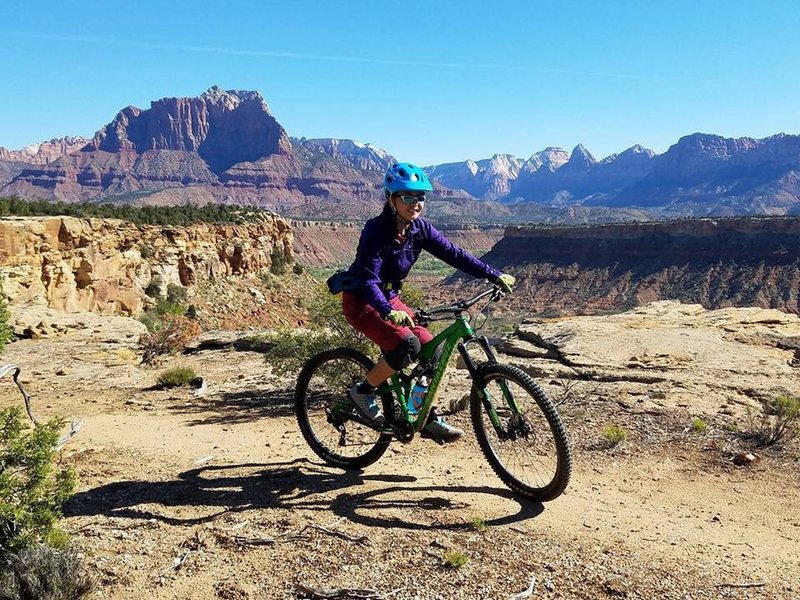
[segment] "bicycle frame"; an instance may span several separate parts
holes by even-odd
[[[497,285],[469,299],[459,300],[448,306],[417,310],[414,321],[423,326],[438,320],[447,320],[446,327],[420,350],[418,363],[395,373],[372,393],[380,398],[385,419],[370,419],[354,402],[348,389],[374,367],[374,362],[362,352],[344,347],[327,350],[310,358],[299,375],[295,396],[295,410],[302,435],[313,451],[330,465],[346,469],[362,469],[380,459],[393,440],[403,443],[411,442],[417,433],[444,444],[428,424],[446,372],[455,351],[459,352],[471,379],[470,409],[476,441],[492,469],[514,493],[539,501],[551,500],[559,496],[568,484],[572,470],[569,439],[555,406],[537,382],[521,368],[499,362],[486,336],[478,337],[470,322],[469,309],[484,298],[491,297],[477,313],[482,314],[489,304],[503,298],[503,292]],[[415,385],[423,376],[431,380],[418,412],[408,404]],[[475,355],[470,346],[477,343],[485,356]]]
[[[389,382],[376,390],[376,395],[392,394],[400,407],[404,419],[412,425],[417,434],[426,424],[440,385],[453,354],[458,349],[473,380],[477,380],[478,368],[469,355],[467,348],[472,343],[478,343],[484,351],[488,362],[498,362],[485,337],[477,338],[465,315],[457,315],[453,323],[438,334],[421,349],[417,366],[408,374],[399,371],[392,376]],[[408,402],[415,379],[424,374],[431,374],[431,380],[423,404],[414,416],[408,409]],[[516,408],[510,393],[504,389],[504,394],[511,407]],[[499,426],[494,409],[488,412],[494,416],[491,421],[497,421],[494,425]],[[435,365],[431,365],[440,348],[442,349]],[[434,370],[432,374],[426,373],[432,366]]]
[[[498,293],[496,287],[470,299],[450,307],[435,310],[431,313],[424,313],[429,323],[434,313],[454,313],[454,321],[423,347],[420,352],[417,365],[408,373],[399,371],[392,375],[388,382],[378,387],[374,393],[379,396],[391,395],[399,406],[402,416],[399,422],[410,424],[415,433],[419,433],[426,424],[441,382],[454,352],[458,350],[462,357],[473,381],[480,383],[479,365],[476,365],[469,355],[467,348],[471,343],[478,343],[486,355],[488,363],[496,363],[497,359],[485,336],[477,337],[463,311],[485,296]],[[414,383],[423,374],[432,377],[424,401],[418,412],[414,415],[408,410],[408,399],[411,395]],[[491,421],[499,435],[503,435],[501,423],[491,399],[480,384],[479,389],[481,397]],[[504,381],[499,383],[506,405],[514,412],[518,412],[518,405]],[[399,420],[395,419],[390,419],[380,430],[385,432],[394,433]],[[332,412],[350,412],[346,401],[332,406]]]

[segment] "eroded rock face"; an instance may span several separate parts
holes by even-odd
[[[18,150],[9,150],[0,146],[0,161],[12,161],[33,164],[46,164],[62,156],[78,150],[85,146],[90,140],[77,136],[69,136],[62,138],[56,138],[46,141],[30,145]]]
[[[363,228],[362,222],[348,223],[320,222],[292,220],[291,224],[293,232],[294,250],[302,264],[315,267],[349,266],[355,258],[356,251]],[[479,256],[485,253],[501,238],[503,230],[499,228],[481,228],[473,226],[454,229],[442,229],[443,233],[454,243],[468,251]]]
[[[562,381],[595,382],[609,394],[612,389],[625,393],[627,408],[634,411],[655,411],[667,407],[684,406],[716,411],[740,412],[742,406],[760,407],[760,403],[797,389],[798,366],[795,355],[800,337],[800,317],[773,309],[751,308],[729,308],[709,311],[696,304],[660,301],[621,314],[536,320],[519,325],[512,337],[498,347],[507,359],[538,378],[555,378]]]
[[[508,227],[504,236],[485,257],[485,261],[518,277],[517,289],[507,303],[531,313],[551,309],[568,309],[591,312],[631,307],[662,299],[674,299],[711,308],[731,306],[756,306],[798,312],[800,306],[797,291],[800,284],[800,252],[796,243],[800,232],[800,218],[710,219],[584,227],[552,228]]]
[[[215,173],[221,173],[236,163],[251,161],[274,154],[287,154],[291,149],[291,143],[285,131],[272,116],[264,100],[258,92],[246,91],[224,91],[215,86],[197,98],[166,98],[152,102],[149,110],[128,107],[120,112],[114,121],[98,132],[84,150],[114,153],[125,150],[134,150],[137,154],[161,150],[198,153]]]
[[[46,162],[33,162],[0,150],[0,195],[18,195],[24,198],[46,198],[72,202],[103,198],[110,201],[135,201],[161,205],[192,202],[254,205],[284,214],[311,217],[351,215],[360,216],[374,211],[381,203],[380,179],[392,156],[377,148],[349,140],[292,141],[270,112],[262,96],[257,91],[223,90],[214,86],[198,97],[165,98],[152,102],[148,110],[130,106],[122,110],[87,143]]]
[[[113,219],[79,219],[67,217],[0,218],[0,270],[5,278],[4,289],[11,305],[38,304],[63,312],[89,311],[109,315],[136,315],[143,309],[145,298],[144,290],[152,281],[163,294],[169,284],[191,287],[201,278],[242,277],[253,275],[272,266],[272,252],[276,249],[290,260],[293,256],[293,237],[289,224],[278,216],[264,216],[261,221],[244,225],[198,224],[186,227],[139,226]]]

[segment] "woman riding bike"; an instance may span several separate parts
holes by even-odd
[[[427,329],[415,323],[415,313],[400,300],[400,292],[403,282],[422,251],[426,250],[451,266],[477,278],[485,278],[497,284],[507,293],[511,293],[515,278],[490,266],[454,244],[428,222],[420,217],[427,194],[433,189],[429,179],[422,169],[410,163],[396,163],[389,168],[384,177],[385,204],[381,214],[367,221],[362,232],[354,261],[347,271],[350,283],[342,295],[343,314],[350,324],[380,347],[383,356],[365,378],[350,389],[349,394],[359,415],[376,424],[384,424],[385,418],[373,391],[396,372],[412,363],[419,354],[421,347],[434,337]],[[422,431],[442,441],[454,441],[463,435],[463,431],[431,412],[431,417]]]

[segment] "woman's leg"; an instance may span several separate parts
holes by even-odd
[[[400,369],[415,359],[421,345],[431,340],[432,336],[426,328],[417,325],[413,328],[397,325],[381,318],[380,314],[372,307],[359,299],[356,295],[344,292],[342,300],[344,316],[351,325],[376,344],[384,354],[367,376],[367,381],[374,386],[379,385]],[[399,300],[399,296],[390,300],[393,309],[402,310],[414,318],[414,312]]]
[[[355,385],[349,393],[358,411],[365,417],[380,423],[386,420],[372,392],[405,364],[406,354],[418,355],[420,344],[411,329],[399,326],[384,320],[376,310],[353,294],[345,292],[342,297],[343,313],[348,322],[372,341],[382,350],[383,354],[377,363],[366,376],[365,381]]]
[[[386,359],[382,356],[377,363],[364,379],[374,388],[379,386],[397,371],[387,363]]]

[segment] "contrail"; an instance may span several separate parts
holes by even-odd
[[[187,52],[300,60],[371,64],[433,68],[501,70],[524,72],[558,74],[644,80],[686,80],[691,78],[672,76],[630,74],[553,68],[536,66],[472,62],[455,62],[415,61],[345,56],[305,54],[284,51],[252,50],[206,46],[179,45],[143,42],[97,37],[49,35],[12,32],[5,32],[1,35],[75,43],[96,44],[156,50]]]

